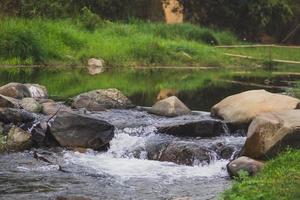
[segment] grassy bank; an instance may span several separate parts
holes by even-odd
[[[7,64],[80,64],[85,63],[88,58],[97,57],[104,59],[111,66],[124,66],[131,65],[135,66],[144,65],[197,66],[222,66],[231,64],[229,59],[225,58],[222,53],[210,46],[212,44],[233,44],[238,41],[231,33],[215,31],[188,24],[173,25],[169,25],[158,23],[150,23],[134,21],[130,23],[106,22],[95,24],[93,30],[87,29],[84,21],[76,20],[55,20],[7,18],[3,18],[0,22],[0,64]]]
[[[292,151],[288,151],[279,156],[275,159],[267,163],[264,169],[258,176],[254,177],[250,177],[235,183],[231,189],[225,192],[222,198],[224,200],[286,200],[293,200],[300,199],[300,164],[300,150],[294,150]]]

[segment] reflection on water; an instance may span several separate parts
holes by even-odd
[[[177,96],[193,110],[200,110],[207,111],[216,103],[227,96],[247,90],[252,89],[266,89],[273,92],[283,92],[294,93],[286,90],[297,87],[300,78],[298,74],[292,75],[287,75],[273,74],[269,71],[259,70],[245,70],[239,73],[233,70],[217,69],[206,70],[186,69],[133,69],[129,68],[125,69],[108,69],[102,74],[94,76],[89,75],[84,68],[52,68],[4,68],[0,69],[0,86],[9,82],[21,82],[38,83],[44,85],[48,88],[50,94],[53,98],[64,99],[86,91],[103,88],[117,88],[123,92],[137,105],[146,106],[151,106],[157,99],[158,94],[166,89],[173,90]],[[282,86],[276,88],[272,86]],[[229,82],[234,80],[236,82]]]

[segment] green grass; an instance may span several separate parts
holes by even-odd
[[[235,183],[232,188],[224,193],[222,199],[225,200],[289,200],[293,200],[300,199],[300,158],[300,150],[290,150],[285,152],[272,161],[267,162],[266,166],[262,172],[255,177],[249,177]]]
[[[93,57],[103,58],[110,66],[140,66],[157,65],[180,66],[219,66],[230,65],[230,60],[217,50],[209,45],[213,44],[233,44],[238,42],[233,33],[217,31],[188,24],[168,25],[160,23],[151,23],[135,21],[126,24],[119,22],[103,22],[97,25],[94,31],[90,31],[84,28],[84,24],[77,20],[58,20],[7,18],[3,18],[0,22],[0,64],[51,64],[49,65],[61,64],[76,65],[86,63],[87,59]]]
[[[296,61],[300,61],[300,48],[295,48],[277,47],[258,47],[254,48],[226,48],[220,49],[224,52],[229,53],[242,55],[251,56],[255,58],[260,59],[267,61],[271,59]]]

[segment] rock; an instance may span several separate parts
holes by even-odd
[[[203,120],[188,122],[187,122],[183,124],[173,124],[165,126],[157,127],[158,128],[158,132],[167,134],[185,137],[189,136],[192,137],[214,137],[226,133],[226,124],[225,124],[220,120],[209,119],[205,119]]]
[[[122,94],[119,90],[115,89],[99,89],[101,90],[96,90],[81,94],[73,98],[73,102],[72,106],[78,109],[83,108],[84,108],[90,111],[102,111],[106,109],[124,109],[133,108],[134,106],[128,98]]]
[[[149,112],[153,114],[158,115],[169,117],[173,117],[177,116],[186,115],[191,113],[190,109],[185,106],[177,97],[173,96],[166,99],[159,101],[149,109]]]
[[[5,85],[1,87],[0,88],[0,94],[1,94],[5,96],[17,99],[21,99],[27,97],[31,97],[31,96],[30,92],[26,86],[20,83],[10,83]]]
[[[42,108],[42,107],[35,99],[31,98],[25,98],[21,100],[21,107],[26,110],[30,112],[37,113],[41,112]]]
[[[15,150],[19,151],[24,150],[30,148],[32,144],[31,139],[31,134],[25,131],[20,128],[13,126],[10,130],[8,134],[7,145],[7,149],[11,150]]]
[[[275,94],[268,92],[264,90],[252,90],[245,92],[227,97],[219,103],[214,106],[211,111],[211,114],[225,120],[225,122],[235,124],[248,124],[258,115],[262,113],[269,112],[276,112],[286,110],[291,110],[296,109],[299,100],[295,98],[279,94]]]
[[[0,107],[18,108],[19,108],[20,101],[16,99],[2,95],[0,93]]]
[[[157,96],[157,101],[159,101],[167,98],[172,96],[176,96],[178,95],[178,91],[174,89],[162,89]]]
[[[300,148],[300,110],[289,110],[289,111],[270,113],[265,113],[257,116],[252,122],[249,127],[246,141],[243,152],[243,155],[253,158],[257,158],[261,159],[266,158],[270,158],[274,156],[278,153],[283,150],[288,146],[292,148]]]
[[[42,103],[42,113],[46,115],[51,115],[51,116],[55,115],[58,111],[72,111],[72,109],[68,107],[61,103],[50,101],[48,102]]]
[[[264,163],[244,156],[243,157],[239,157],[239,158],[235,160],[230,162],[227,166],[227,170],[230,176],[233,177],[238,177],[241,172],[243,171],[248,173],[248,175],[252,176],[256,175],[259,171],[261,171],[264,165]]]
[[[58,196],[57,198],[56,196],[56,200],[91,200],[91,199],[87,197],[77,196]]]
[[[114,127],[110,124],[104,121],[85,115],[79,114],[72,112],[61,111],[57,115],[55,119],[50,128],[51,133],[61,146],[68,147],[73,147],[90,148],[96,150],[98,150],[106,146],[114,136]]]
[[[24,110],[11,108],[0,108],[0,121],[6,124],[13,123],[13,124],[22,123],[26,123],[35,121],[35,119],[36,119],[34,115]]]
[[[202,147],[198,144],[193,142],[175,141],[170,144],[167,147],[162,153],[158,161],[162,161],[173,162],[180,165],[189,165],[189,166],[202,164],[205,163],[210,163],[210,161],[214,153]]]
[[[89,74],[94,75],[99,74],[103,72],[104,72],[104,68],[105,62],[103,61],[105,60],[92,58],[88,60],[88,65],[87,67]]]
[[[30,97],[34,98],[35,99],[48,98],[48,93],[46,87],[38,84],[24,84],[28,89],[30,93]]]

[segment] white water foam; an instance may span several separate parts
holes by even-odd
[[[150,160],[146,160],[147,156],[147,152],[145,150],[145,141],[151,137],[155,137],[154,128],[152,127],[142,127],[132,130],[134,129],[117,130],[115,137],[110,144],[110,148],[107,152],[101,153],[95,152],[91,150],[84,154],[76,152],[66,151],[64,155],[64,159],[68,164],[77,165],[90,170],[94,171],[99,174],[106,174],[122,180],[126,180],[132,178],[154,178],[152,179],[166,178],[169,180],[183,178],[211,177],[218,176],[225,177],[227,175],[225,167],[228,161],[224,160],[213,161],[208,165],[201,165],[189,166],[179,165],[169,162],[162,162]],[[141,149],[141,154],[138,160],[134,154],[136,149]],[[141,136],[140,133],[144,133]]]

